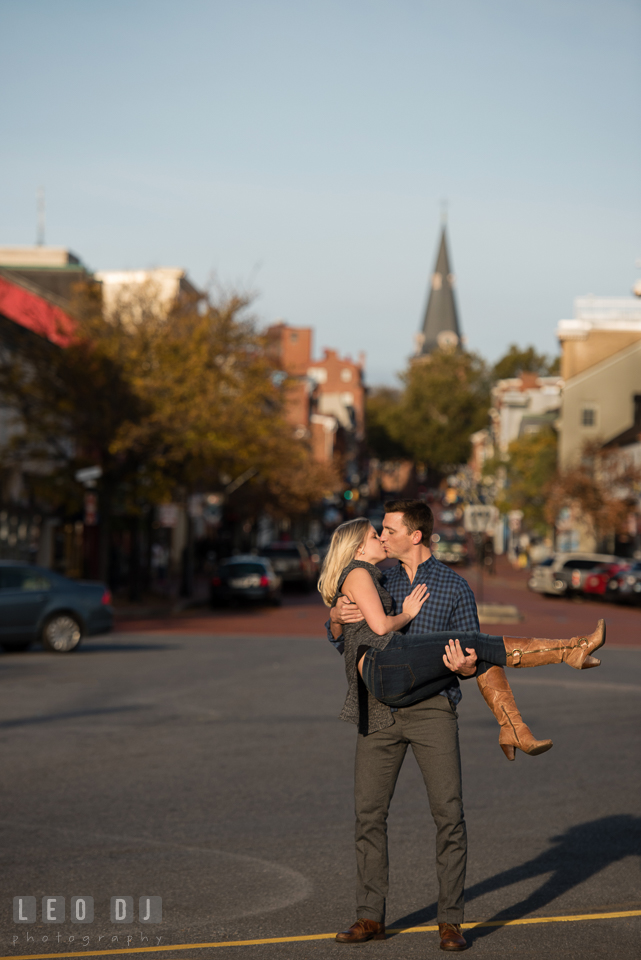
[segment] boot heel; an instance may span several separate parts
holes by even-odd
[[[590,656],[586,656],[582,664],[580,669],[584,670],[587,669],[597,667],[601,665],[600,659]]]
[[[386,934],[384,933],[377,933],[379,934],[375,934],[372,938],[372,940],[377,941],[385,940],[386,938]]]
[[[508,761],[515,761],[516,748],[531,756],[535,756],[552,748],[552,740],[536,740],[531,731],[524,722],[519,712],[512,692],[502,667],[494,665],[477,678],[479,690],[500,724],[499,745]]]

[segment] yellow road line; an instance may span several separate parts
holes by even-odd
[[[53,957],[111,956],[120,954],[213,948],[260,945],[323,940],[335,938],[335,932],[322,934],[234,941],[177,944],[152,947],[133,947],[108,950],[86,950],[71,952],[0,956],[0,960],[49,960]],[[511,920],[470,922],[462,924],[463,929],[472,929],[480,927],[498,927],[563,922],[641,917],[641,910],[546,917],[537,917]],[[438,925],[426,925],[406,928],[388,928],[387,932],[401,934],[438,931]]]

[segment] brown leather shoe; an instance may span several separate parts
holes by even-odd
[[[337,942],[344,943],[361,943],[370,940],[385,940],[385,925],[367,918],[359,918],[350,928],[337,934],[335,938]]]
[[[439,934],[441,938],[440,945],[440,949],[448,951],[461,951],[466,949],[467,945],[466,941],[461,934],[461,929],[460,924],[439,923]]]

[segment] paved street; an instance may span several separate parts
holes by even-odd
[[[0,657],[2,768],[2,956],[126,948],[161,936],[161,945],[312,936],[335,932],[354,920],[351,778],[355,729],[337,720],[345,688],[342,660],[318,632],[325,614],[315,598],[291,596],[282,612],[199,614],[152,631],[145,624],[88,642],[77,654],[57,657],[36,651]],[[565,666],[510,673],[519,702],[536,735],[554,739],[554,749],[544,756],[507,762],[498,747],[496,724],[470,680],[460,712],[469,843],[468,921],[561,917],[641,910],[641,785],[637,742],[641,701],[641,648],[634,647],[641,611],[606,608],[618,626],[600,669],[582,675]],[[390,815],[391,889],[388,922],[394,929],[435,923],[434,832],[417,766],[407,757]],[[468,934],[475,956],[490,958],[637,958],[641,917],[476,928]],[[158,953],[150,956],[281,958],[344,957],[353,949],[320,939]],[[557,622],[566,634],[595,620],[601,606],[532,598],[505,574],[506,585],[491,586],[511,603],[510,590]],[[394,960],[440,955],[435,932],[414,932],[362,946],[363,955]],[[114,925],[108,920],[110,896],[163,896],[163,924]],[[95,921],[89,925],[41,923],[41,896],[75,896],[95,897]],[[9,904],[18,895],[38,898],[38,922],[19,926],[11,921]],[[536,617],[530,613],[514,632],[525,633]]]

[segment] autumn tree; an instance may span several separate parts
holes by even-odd
[[[189,489],[220,489],[232,478],[254,471],[243,494],[255,490],[263,507],[284,508],[290,513],[307,509],[311,500],[321,497],[330,483],[326,472],[314,463],[305,444],[295,438],[284,414],[288,384],[280,379],[253,318],[247,315],[248,300],[233,294],[217,302],[208,301],[178,303],[166,316],[149,313],[144,323],[121,322],[118,338],[114,340],[107,324],[100,327],[106,338],[105,350],[116,350],[125,366],[127,379],[146,409],[141,417],[124,422],[112,446],[116,454],[138,453],[155,473],[154,484],[178,484]],[[128,344],[123,357],[120,353],[123,339]]]
[[[580,461],[573,466],[557,474],[548,485],[545,515],[548,523],[555,524],[563,508],[574,509],[590,528],[598,545],[606,544],[615,534],[624,532],[629,511],[636,505],[641,484],[641,470],[632,457],[621,450],[601,447],[598,443],[589,443],[584,447]]]

